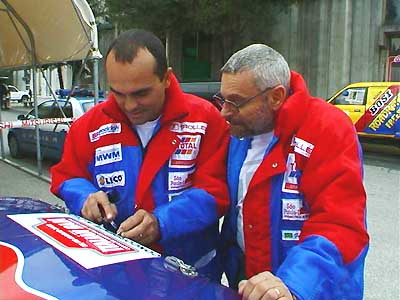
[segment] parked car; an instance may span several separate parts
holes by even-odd
[[[41,201],[27,198],[0,197],[0,255],[1,259],[0,278],[1,299],[9,299],[86,300],[90,299],[113,300],[143,299],[172,300],[184,299],[205,300],[238,300],[242,298],[234,291],[197,274],[195,269],[174,257],[162,257],[157,253],[139,244],[115,234],[98,225],[77,216],[67,214],[61,209]]]
[[[56,95],[58,95],[62,98],[66,98],[67,97],[71,94],[71,97],[76,97],[74,98],[83,97],[94,97],[94,91],[90,89],[75,87],[71,93],[71,89],[59,89],[55,91]],[[102,98],[104,97],[104,92],[103,90],[99,90],[99,97]]]
[[[350,84],[337,92],[327,101],[345,112],[351,119],[356,128],[357,132],[360,137],[384,139],[388,142],[395,141],[400,147],[400,82],[360,82]]]
[[[23,102],[25,106],[29,105],[32,106],[33,102],[29,93],[29,91],[24,91],[20,90],[16,87],[12,85],[8,85],[8,87],[10,94],[10,100],[12,101],[16,101],[19,103]]]
[[[78,118],[94,106],[94,100],[89,98],[83,99],[70,98],[68,102],[66,99],[50,100],[43,102],[38,106],[38,116],[36,116],[34,108],[26,114],[18,115],[17,120],[23,120],[57,118],[64,118]],[[49,124],[39,125],[40,142],[42,157],[58,161],[61,157],[65,136],[69,128],[69,123],[61,123],[57,124]],[[36,133],[34,127],[25,127],[21,128],[13,128],[8,131],[8,144],[11,156],[15,158],[21,157],[25,154],[36,154]],[[62,113],[60,108],[62,108],[64,115]]]

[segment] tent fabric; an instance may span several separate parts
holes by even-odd
[[[42,65],[83,59],[87,56],[100,59],[101,55],[98,50],[97,29],[92,11],[85,0],[0,0],[0,69],[13,69],[33,66],[32,51],[36,52],[36,65]],[[26,27],[32,32],[34,42],[31,43]]]

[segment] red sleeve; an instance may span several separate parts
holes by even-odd
[[[87,165],[91,156],[92,156],[88,139],[88,135],[81,134],[88,132],[84,129],[81,128],[85,125],[80,122],[82,120],[77,120],[71,127],[67,135],[64,143],[63,154],[60,162],[55,165],[51,168],[51,175],[52,179],[51,184],[50,191],[56,195],[59,195],[59,189],[62,183],[67,180],[73,178],[83,178],[91,180],[91,176],[87,169]]]
[[[226,178],[226,169],[227,149],[229,141],[229,128],[226,122],[222,117],[219,112],[214,106],[210,105],[207,114],[208,118],[207,122],[208,124],[205,136],[202,141],[201,148],[197,161],[197,167],[194,179],[194,187],[203,189],[215,197],[217,206],[217,211],[219,216],[223,216],[229,205],[229,195]]]
[[[341,252],[346,263],[356,258],[368,242],[369,237],[366,231],[365,221],[366,205],[366,195],[363,184],[363,176],[361,150],[353,124],[346,115],[333,108],[324,118],[324,124],[318,129],[316,145],[304,169],[300,189],[310,206],[310,217],[303,225],[301,240],[312,235],[321,235],[327,238],[335,244]],[[335,120],[334,122],[328,120]]]

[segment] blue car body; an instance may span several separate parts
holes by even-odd
[[[96,267],[86,268],[59,249],[44,239],[15,221],[16,215],[25,217],[34,213],[52,213],[63,214],[62,210],[46,203],[28,198],[0,198],[0,250],[1,254],[0,271],[0,299],[55,299],[116,300],[133,299],[137,300],[144,299],[216,299],[220,300],[241,299],[235,291],[216,283],[210,282],[207,278],[199,276],[193,277],[181,272],[179,268],[175,268],[163,257],[146,258],[135,260],[128,260]]]

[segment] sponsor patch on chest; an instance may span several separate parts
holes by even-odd
[[[190,170],[192,171],[182,172],[170,172],[169,175],[169,180],[168,187],[169,191],[175,191],[184,189],[190,187],[192,184],[192,174],[194,173],[194,169]]]
[[[288,155],[286,169],[282,185],[282,191],[285,192],[289,193],[298,194],[299,192],[299,180],[301,173],[296,167],[295,154],[293,153],[289,153]]]
[[[308,158],[309,158],[314,148],[314,145],[304,140],[297,137],[293,137],[292,141],[291,146],[294,146],[294,152],[298,153]]]
[[[282,199],[282,219],[285,220],[293,220],[302,221],[308,219],[309,215],[309,213],[304,209],[303,204],[303,200],[301,199]]]
[[[116,172],[100,174],[96,175],[96,179],[97,183],[100,188],[105,187],[125,186],[125,172],[121,170],[122,171],[116,171]]]
[[[173,154],[170,160],[169,166],[177,168],[186,168],[191,167],[195,164],[195,160],[198,154],[201,140],[201,135],[178,135],[180,142],[177,148]]]
[[[115,144],[97,148],[95,152],[95,166],[99,166],[108,164],[119,161],[122,161],[122,153],[121,144],[119,143],[120,144]]]
[[[96,130],[89,133],[90,142],[94,142],[99,140],[101,137],[106,135],[113,134],[121,133],[121,124],[119,123],[111,123],[100,126],[97,130]]]
[[[207,123],[201,122],[174,122],[171,126],[170,130],[177,133],[198,133],[205,134],[207,126]]]
[[[295,241],[299,240],[300,235],[301,231],[299,230],[282,230],[281,233],[281,239],[285,241]]]

